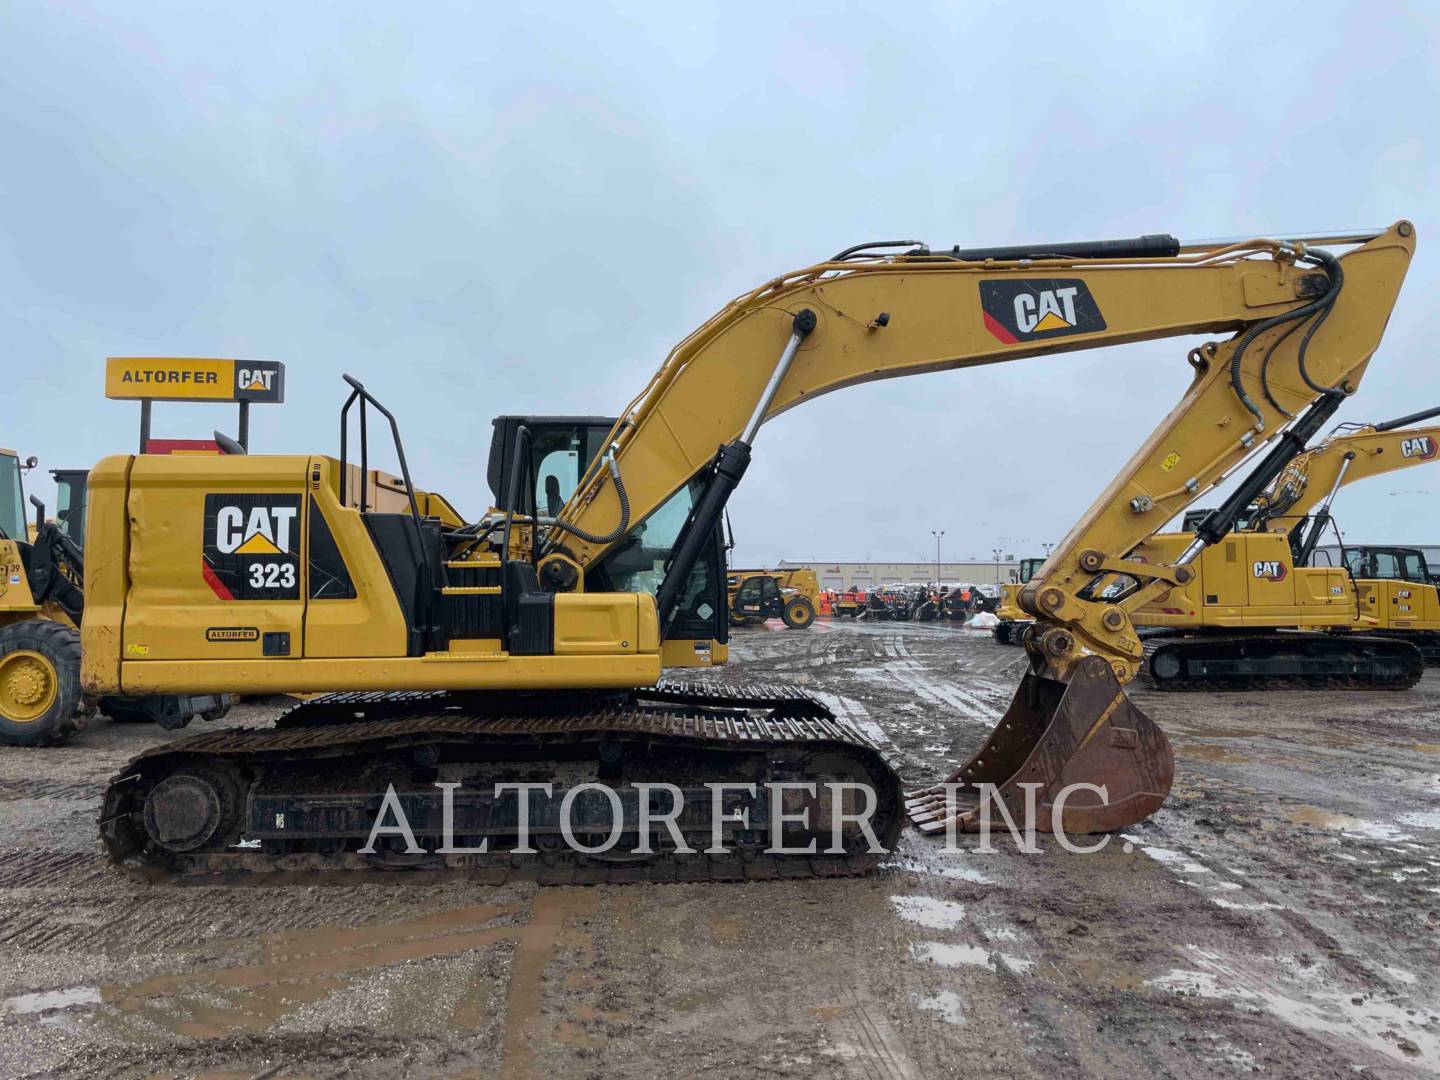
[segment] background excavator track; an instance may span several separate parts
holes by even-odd
[[[1157,689],[1175,692],[1227,690],[1406,690],[1416,685],[1424,673],[1424,659],[1411,642],[1373,634],[1330,634],[1315,632],[1260,632],[1252,634],[1185,634],[1177,632],[1147,631],[1142,634],[1146,658],[1144,671]],[[1164,674],[1172,666],[1176,674]]]

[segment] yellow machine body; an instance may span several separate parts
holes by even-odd
[[[1426,625],[1423,597],[1402,611],[1416,622],[1404,624],[1389,621],[1402,610],[1393,586],[1409,591],[1435,593],[1431,588],[1393,581],[1355,579],[1343,568],[1294,565],[1295,530],[1323,527],[1308,516],[1324,503],[1323,513],[1328,516],[1329,499],[1341,488],[1367,479],[1440,461],[1440,428],[1350,425],[1294,458],[1255,503],[1248,527],[1205,549],[1194,563],[1195,577],[1134,613],[1136,624],[1160,627],[1358,629],[1395,628],[1440,629],[1440,620]],[[1187,533],[1159,533],[1136,548],[1131,558],[1148,562],[1173,562],[1194,537]]]
[[[1360,617],[1356,589],[1344,569],[1293,566],[1290,546],[1285,533],[1232,533],[1196,559],[1194,577],[1135,614],[1135,622],[1151,626],[1244,628],[1259,627],[1327,629],[1343,627],[1374,628],[1374,620]],[[1188,534],[1160,534],[1136,548],[1132,559],[1172,563],[1193,538]]]
[[[359,510],[339,504],[339,462],[308,456],[112,456],[97,464],[90,477],[88,545],[124,557],[87,560],[83,683],[89,693],[173,693],[227,687],[253,692],[483,688],[533,689],[566,686],[623,687],[651,684],[660,676],[661,654],[653,597],[636,594],[568,594],[555,597],[553,655],[511,656],[493,639],[454,639],[446,650],[407,656],[407,617]],[[317,535],[322,526],[333,539],[351,584],[343,596],[326,597],[320,589]],[[368,481],[382,509],[406,502],[396,479],[374,471]],[[426,512],[459,523],[448,503],[433,494],[416,492]],[[214,562],[221,556],[243,576],[240,590],[217,579]],[[484,553],[472,560],[474,569],[498,567],[499,555]],[[455,591],[457,597],[499,596],[498,585],[487,593]]]

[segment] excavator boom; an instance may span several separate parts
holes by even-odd
[[[611,432],[611,455],[595,463],[562,512],[540,568],[554,588],[578,588],[612,542],[709,469],[710,481],[690,512],[692,527],[710,529],[745,469],[759,425],[810,397],[858,382],[1202,332],[1231,335],[1188,351],[1191,385],[1022,591],[1018,603],[1037,623],[1027,643],[1035,668],[985,750],[955,774],[944,792],[926,788],[911,800],[912,817],[925,829],[976,824],[973,809],[956,809],[954,785],[994,783],[1008,802],[1019,799],[1018,776],[1030,773],[1043,782],[1042,809],[1076,782],[1098,782],[1107,789],[1083,808],[1075,801],[1054,822],[1079,831],[1113,828],[1147,815],[1164,800],[1173,766],[1162,733],[1127,702],[1119,686],[1137,673],[1144,656],[1129,615],[1190,576],[1188,564],[1230,528],[1201,534],[1172,566],[1134,563],[1123,556],[1278,435],[1284,440],[1261,459],[1259,483],[1269,483],[1345,396],[1354,393],[1379,342],[1413,252],[1415,230],[1403,220],[1338,257],[1302,242],[1246,241],[1179,251],[1158,237],[1118,250],[1081,254],[1021,249],[943,254],[919,251],[882,259],[861,249],[771,282],[735,300],[678,346]],[[1120,596],[1098,596],[1091,586],[1128,574],[1136,586]],[[683,540],[669,570],[671,581],[689,574]],[[663,628],[675,591],[662,585],[658,597]]]

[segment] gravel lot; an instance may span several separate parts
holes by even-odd
[[[954,854],[908,830],[890,868],[867,880],[542,889],[526,883],[490,888],[455,879],[423,884],[308,884],[235,888],[142,886],[115,873],[96,852],[94,820],[103,783],[137,751],[171,736],[152,728],[97,723],[66,748],[0,752],[0,1076],[682,1076],[1205,1076],[1259,1072],[1275,1076],[1421,1076],[1440,1072],[1440,671],[1409,693],[1159,694],[1137,685],[1131,696],[1170,733],[1180,766],[1167,809],[1095,855],[1070,855],[1042,837],[1040,854],[1022,855],[1008,841],[981,855],[971,837]],[[731,666],[715,678],[799,682],[898,750],[908,781],[931,780],[968,755],[1007,703],[1024,665],[1021,653],[973,632],[929,625],[818,624],[807,632],[768,627],[738,631]],[[247,704],[226,721],[264,722],[277,708]]]

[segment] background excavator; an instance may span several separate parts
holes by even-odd
[[[1242,526],[1198,559],[1196,577],[1135,613],[1136,623],[1165,630],[1145,635],[1149,675],[1161,689],[1256,689],[1268,687],[1399,689],[1415,684],[1423,670],[1423,660],[1403,633],[1358,633],[1388,629],[1378,612],[1376,583],[1360,580],[1364,567],[1315,565],[1313,555],[1326,530],[1334,528],[1330,507],[1341,486],[1435,461],[1440,428],[1405,426],[1435,416],[1435,409],[1379,424],[1346,424],[1294,459],[1240,517]],[[1136,549],[1135,558],[1164,561],[1190,541],[1184,532],[1154,536]],[[1407,627],[1417,640],[1425,640],[1427,626]],[[1196,527],[1201,520],[1187,514],[1187,523]]]
[[[1425,652],[1440,645],[1419,609],[1401,611],[1402,599],[1391,596],[1389,606],[1379,603],[1380,586],[1366,580],[1367,568],[1382,567],[1388,580],[1412,581],[1425,572],[1416,552],[1407,559],[1316,558],[1317,547],[1333,524],[1330,508],[1339,489],[1352,483],[1439,460],[1440,428],[1407,426],[1437,415],[1440,410],[1429,410],[1378,424],[1344,423],[1319,443],[1295,457],[1265,491],[1237,515],[1235,528],[1223,545],[1208,548],[1197,561],[1193,580],[1138,612],[1134,621],[1144,626],[1201,630],[1227,630],[1267,628],[1389,629],[1396,624],[1381,617],[1389,612],[1400,617],[1402,632],[1385,635],[1410,639]],[[1256,632],[1245,639],[1248,657],[1225,653],[1219,638],[1193,639],[1194,657],[1181,658],[1182,638],[1150,635],[1149,672],[1158,683],[1172,689],[1257,688],[1273,679],[1291,686],[1371,685],[1358,669],[1378,659],[1347,656],[1345,644],[1281,635],[1284,652],[1261,656],[1267,640]],[[996,641],[1019,644],[1027,622],[1018,607],[1019,589],[1040,569],[1043,559],[1023,559],[1020,566],[1020,584],[1005,584]],[[1191,542],[1194,531],[1214,510],[1187,510],[1181,532],[1157,534],[1138,547],[1131,557],[1163,561]],[[1323,653],[1328,645],[1339,666],[1327,671]],[[1407,681],[1414,675],[1413,657],[1402,667]],[[1340,575],[1304,572],[1311,567],[1342,571]]]
[[[700,842],[714,825],[742,852],[759,852],[771,825],[787,844],[815,837],[811,827],[768,817],[766,805],[742,792],[712,815],[706,781],[842,780],[869,786],[878,846],[892,845],[905,809],[924,831],[977,827],[978,783],[992,784],[1014,814],[1035,801],[1039,827],[1103,832],[1144,818],[1164,802],[1174,770],[1167,739],[1123,694],[1145,656],[1130,613],[1192,577],[1191,561],[1230,530],[1231,504],[1209,517],[1174,563],[1141,565],[1124,556],[1254,454],[1240,509],[1266,487],[1360,379],[1380,339],[1414,249],[1412,225],[1302,239],[1181,242],[1167,238],[937,251],[910,242],[860,245],[740,296],[681,342],[613,427],[554,417],[497,420],[488,473],[497,508],[469,523],[444,498],[412,484],[395,418],[356,380],[342,412],[340,456],[108,457],[91,472],[88,541],[115,556],[86,564],[85,685],[92,692],[192,692],[219,685],[278,691],[348,691],[305,703],[268,730],[219,732],[175,741],[134,759],[107,790],[100,831],[113,857],[126,865],[178,873],[290,866],[472,865],[488,856],[393,844],[372,854],[349,850],[369,834],[387,787],[396,791],[416,835],[432,843],[447,816],[465,842],[513,840],[520,801],[489,794],[497,776],[545,781],[522,806],[568,880],[595,870],[593,858],[559,850],[557,814],[582,781],[610,787],[618,802],[593,819],[594,831],[664,840],[620,786],[638,780],[676,783],[682,833]],[[875,745],[808,697],[778,688],[660,682],[662,667],[722,663],[728,650],[720,521],[763,422],[815,395],[860,382],[1194,333],[1226,336],[1189,350],[1190,388],[1023,590],[1019,605],[1037,621],[1027,643],[1033,667],[983,749],[945,784],[914,794],[902,809],[899,783]],[[659,847],[628,872],[659,877],[748,873],[746,858],[695,861]],[[848,828],[841,853],[790,860],[788,873],[833,873],[869,866],[861,830]],[[400,477],[372,470],[364,425],[377,413],[390,431]],[[1090,585],[1117,572],[1135,581],[1126,594],[1101,600]],[[445,806],[434,784],[463,784]]]

